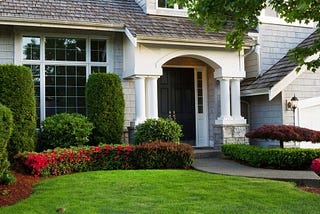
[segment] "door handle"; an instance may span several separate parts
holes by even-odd
[[[175,122],[176,120],[176,113],[177,112],[173,111],[172,118]]]
[[[168,115],[169,113],[168,118],[172,119],[171,111],[169,111]]]

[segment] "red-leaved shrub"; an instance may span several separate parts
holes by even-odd
[[[130,161],[130,154],[133,149],[133,146],[122,146],[100,145],[102,146],[88,147],[83,147],[71,149],[61,149],[49,150],[41,153],[27,152],[20,153],[15,156],[15,162],[18,170],[38,176],[59,175],[68,174],[74,172],[79,172],[95,170],[116,169],[125,169],[132,168]]]
[[[316,174],[320,175],[320,158],[317,158],[313,160],[311,164],[311,168]]]
[[[279,140],[283,146],[283,142],[292,141],[303,141],[320,142],[320,132],[318,131],[313,130],[296,126],[288,125],[263,125],[263,126],[255,130],[248,132],[245,136],[249,138],[258,138],[262,139]]]

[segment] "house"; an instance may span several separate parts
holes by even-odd
[[[148,118],[171,117],[183,126],[184,137],[183,141],[197,147],[212,147],[219,149],[221,144],[233,142],[244,143],[249,141],[243,136],[247,130],[264,123],[292,123],[289,112],[284,109],[284,101],[294,93],[302,99],[320,96],[318,92],[305,96],[295,91],[294,81],[289,83],[271,98],[267,92],[262,93],[246,90],[245,86],[248,81],[257,81],[268,73],[268,69],[286,54],[289,49],[295,46],[314,31],[314,25],[288,25],[279,21],[270,20],[274,14],[268,9],[262,17],[262,23],[257,34],[247,36],[242,51],[229,50],[225,48],[225,35],[228,29],[219,33],[207,32],[196,26],[188,19],[186,10],[176,5],[169,7],[164,0],[59,0],[53,1],[3,0],[0,4],[0,64],[11,63],[28,66],[33,70],[37,100],[38,123],[48,116],[62,112],[77,112],[85,114],[85,84],[89,74],[96,72],[115,72],[121,77],[125,98],[125,125],[141,123]],[[264,113],[272,109],[277,112],[269,117]],[[319,85],[316,78],[309,77],[312,84]],[[309,74],[303,72],[299,78]],[[315,106],[320,105],[318,99]],[[301,118],[307,117],[300,113]]]

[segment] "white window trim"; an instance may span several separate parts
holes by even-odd
[[[107,72],[113,71],[113,47],[110,36],[92,36],[84,34],[70,34],[66,35],[64,34],[48,33],[23,31],[15,34],[14,51],[15,54],[14,59],[14,63],[17,65],[24,65],[22,64],[31,65],[40,65],[40,122],[44,120],[46,116],[45,108],[45,65],[67,65],[86,66],[86,80],[91,73],[91,66],[105,66]],[[86,39],[86,61],[57,61],[45,60],[45,37],[68,38],[77,38]],[[40,60],[22,60],[22,52],[23,51],[22,42],[23,36],[38,37],[40,38]],[[107,62],[91,62],[91,40],[105,40],[107,47]]]

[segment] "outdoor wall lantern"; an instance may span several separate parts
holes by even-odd
[[[290,110],[295,111],[296,107],[297,109],[299,99],[294,95],[291,99],[291,100],[287,102],[287,109]]]

